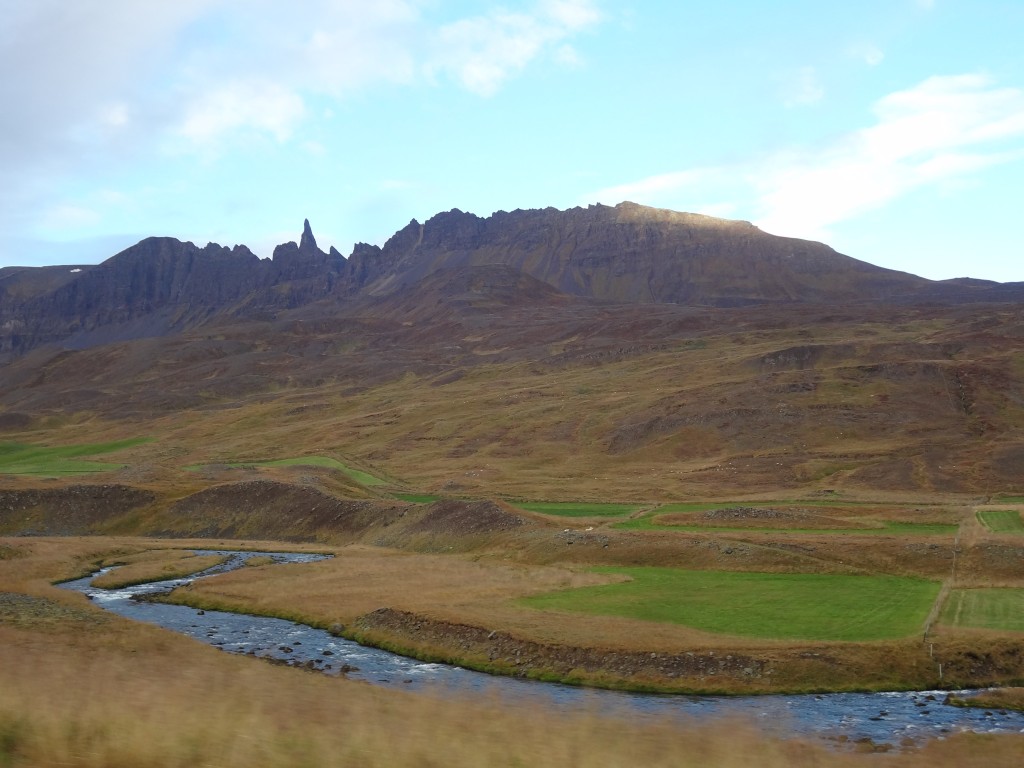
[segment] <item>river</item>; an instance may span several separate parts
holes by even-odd
[[[489,675],[444,664],[428,663],[361,645],[308,626],[284,620],[215,611],[201,611],[188,607],[136,600],[135,596],[169,591],[192,581],[238,568],[250,557],[269,556],[282,567],[323,559],[323,555],[287,553],[204,550],[196,553],[228,555],[228,561],[191,577],[110,590],[91,586],[92,576],[64,583],[60,586],[84,593],[100,607],[126,617],[154,624],[193,637],[226,651],[273,659],[377,685],[455,695],[481,693],[520,703],[544,705],[559,708],[579,707],[629,716],[643,715],[688,718],[731,718],[759,724],[768,732],[781,736],[805,735],[852,742],[865,740],[892,745],[932,738],[959,731],[1024,733],[1024,713],[959,707],[943,704],[947,691],[740,696],[732,697],[645,694],[584,688]]]

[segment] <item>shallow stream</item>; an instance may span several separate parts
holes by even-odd
[[[197,579],[239,568],[249,557],[270,556],[282,567],[322,559],[323,555],[284,553],[205,550],[196,553],[230,555],[226,562],[192,577],[108,590],[91,586],[92,576],[65,583],[61,586],[84,593],[98,605],[119,615],[154,624],[201,640],[227,651],[269,658],[378,685],[456,695],[476,692],[519,702],[563,708],[585,708],[633,717],[639,715],[687,718],[729,718],[760,724],[768,731],[784,737],[799,735],[897,745],[910,740],[915,742],[959,731],[1024,733],[1024,713],[954,707],[943,703],[947,691],[743,696],[734,697],[663,695],[589,689],[489,675],[443,664],[428,663],[357,644],[318,629],[284,620],[216,611],[201,611],[188,607],[136,600],[134,596],[166,592]]]

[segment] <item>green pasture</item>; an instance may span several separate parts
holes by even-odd
[[[1024,532],[1024,521],[1022,521],[1020,514],[1017,510],[990,510],[986,511],[979,511],[977,514],[979,521],[989,530],[997,533],[1010,532]]]
[[[322,467],[338,470],[357,482],[365,486],[372,486],[387,485],[388,481],[361,470],[355,469],[333,458],[322,456],[307,456],[272,460],[229,462],[217,462],[225,466],[238,468],[245,467],[282,467],[299,466]],[[207,465],[191,465],[188,469],[198,469]]]
[[[124,465],[82,458],[107,454],[147,442],[149,438],[134,438],[125,440],[91,444],[81,444],[65,446],[44,446],[15,443],[0,443],[0,474],[29,475],[52,477],[108,471],[119,469]]]
[[[1024,632],[1024,589],[1016,588],[979,588],[952,590],[944,606],[940,619],[943,623],[953,626]]]
[[[614,524],[614,528],[634,530],[650,530],[688,532],[711,532],[801,534],[870,535],[954,535],[959,527],[953,524],[885,522],[875,527],[827,528],[779,528],[753,525],[753,520],[749,526],[678,525],[657,523],[656,517],[666,512],[663,507],[648,515]]]
[[[561,591],[522,599],[519,603],[534,609],[566,611],[678,624],[717,634],[777,639],[832,641],[867,641],[904,637],[920,631],[941,586],[938,582],[904,577],[819,574],[790,574],[700,571],[647,567],[602,567],[597,572],[629,576],[630,581]]]
[[[568,517],[620,517],[636,511],[646,506],[641,504],[598,503],[578,502],[524,502],[516,501],[511,503],[519,509],[555,516]]]
[[[658,507],[658,513],[699,512],[736,507],[749,507],[772,508],[797,506],[808,509],[820,508],[827,509],[838,507],[907,507],[936,506],[917,502],[893,501],[882,502],[850,500],[838,498],[824,499],[784,499],[725,501],[711,502],[702,501],[665,503]]]

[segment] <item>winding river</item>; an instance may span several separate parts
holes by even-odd
[[[580,707],[617,714],[688,718],[724,717],[762,724],[765,730],[781,736],[804,735],[848,741],[870,740],[875,743],[897,745],[932,738],[959,731],[1024,733],[1024,713],[954,707],[943,703],[946,691],[743,696],[733,697],[663,695],[589,689],[484,674],[448,665],[422,662],[339,638],[325,631],[284,620],[215,611],[198,611],[190,607],[135,600],[135,596],[169,591],[193,580],[239,568],[250,557],[269,556],[282,567],[322,559],[323,555],[286,553],[203,550],[196,553],[227,555],[228,561],[191,577],[111,590],[91,586],[92,576],[65,583],[61,586],[83,593],[101,607],[128,618],[148,622],[199,639],[224,650],[272,659],[378,685],[456,695],[477,692],[517,702],[559,707]]]

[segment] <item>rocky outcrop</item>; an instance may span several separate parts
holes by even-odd
[[[114,341],[165,335],[196,327],[217,317],[257,315],[268,310],[298,306],[329,294],[346,261],[334,248],[327,254],[318,248],[307,220],[299,246],[293,242],[277,247],[272,260],[261,260],[243,244],[229,248],[211,243],[202,248],[168,237],[148,238],[96,266],[84,268],[5,269],[0,276],[0,361],[14,357],[41,345],[58,342],[66,348],[84,348]]]
[[[486,219],[456,209],[433,217],[421,225],[414,220],[378,250],[363,246],[353,258],[349,275],[355,288],[374,294],[388,293],[416,283],[437,270],[501,264],[536,278],[565,293],[620,303],[679,303],[721,306],[791,302],[848,301],[896,297],[919,290],[930,282],[911,275],[877,267],[840,254],[821,243],[778,237],[762,232],[749,223],[643,207],[629,202],[613,207],[598,205],[564,211],[553,209],[499,212]]]
[[[799,303],[1024,301],[1024,284],[999,284],[967,279],[937,283],[849,258],[820,243],[770,235],[747,223],[622,203],[616,206],[593,205],[586,208],[500,211],[485,219],[456,209],[433,216],[424,223],[412,220],[381,247],[358,242],[348,260],[332,247],[327,253],[320,249],[307,219],[300,240],[279,245],[270,260],[260,260],[245,245],[226,248],[212,243],[202,248],[170,238],[148,238],[95,267],[6,268],[0,271],[0,363],[45,344],[58,343],[67,348],[82,348],[115,341],[177,333],[226,316],[272,320],[280,311],[305,306],[329,297],[342,301],[412,295],[428,279],[448,281],[470,272],[493,283],[500,272],[505,296],[544,296],[534,283],[550,287],[548,298],[560,302],[567,296],[620,304],[680,304],[717,307]]]

